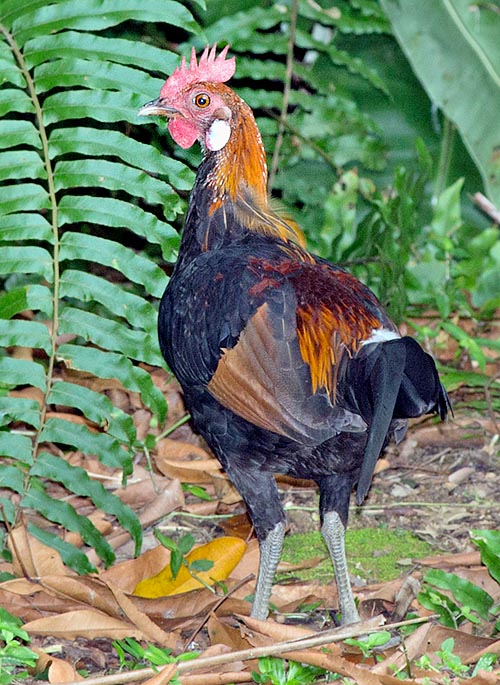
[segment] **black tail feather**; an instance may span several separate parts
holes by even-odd
[[[361,504],[369,490],[376,462],[388,439],[393,420],[412,418],[435,412],[443,419],[452,411],[450,400],[440,381],[434,361],[420,346],[415,340],[409,337],[404,337],[379,344],[367,345],[352,365],[349,374],[358,407],[370,427],[357,487],[356,502]]]

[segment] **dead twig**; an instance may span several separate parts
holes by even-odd
[[[432,615],[385,625],[382,617],[378,616],[365,622],[318,633],[314,633],[309,636],[265,646],[231,652],[209,657],[201,657],[194,660],[181,662],[177,666],[177,674],[203,669],[209,669],[237,661],[246,661],[267,656],[279,655],[285,658],[287,654],[344,640],[348,638],[357,637],[376,632],[383,626],[385,630],[393,630],[401,627],[428,622],[437,616]],[[84,685],[121,685],[144,680],[154,675],[158,671],[148,668],[132,671],[86,679]],[[81,685],[81,682],[74,681],[65,685]]]
[[[500,210],[487,198],[480,192],[476,192],[472,197],[473,202],[486,214],[492,219],[495,223],[500,224]]]

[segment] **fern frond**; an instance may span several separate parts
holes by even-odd
[[[0,7],[0,151],[0,316],[0,479],[3,487],[19,494],[32,534],[58,549],[66,561],[81,573],[92,569],[83,551],[78,551],[48,529],[30,522],[30,509],[66,530],[79,533],[85,545],[92,546],[107,566],[115,554],[101,533],[68,502],[52,497],[52,482],[69,494],[84,497],[111,516],[132,536],[138,551],[142,532],[136,515],[96,481],[64,458],[65,451],[74,450],[97,456],[104,465],[130,476],[134,452],[140,447],[132,418],[113,405],[108,397],[92,389],[92,379],[112,379],[131,392],[137,392],[161,425],[168,411],[164,398],[140,363],[156,367],[162,364],[156,339],[156,306],[168,280],[156,261],[172,261],[178,246],[178,234],[170,224],[186,207],[176,191],[191,188],[193,172],[147,143],[136,112],[142,103],[156,96],[161,81],[150,72],[172,71],[178,56],[144,39],[151,24],[197,33],[199,28],[184,3],[171,0],[126,0],[118,4],[112,0],[3,1]],[[12,506],[2,509],[13,525],[17,515]]]

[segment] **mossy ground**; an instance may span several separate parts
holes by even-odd
[[[385,528],[366,528],[358,530],[348,530],[346,536],[346,547],[349,567],[351,575],[357,575],[369,582],[387,581],[398,577],[406,568],[412,564],[412,560],[429,555],[433,550],[431,546],[408,531],[400,529],[392,530]],[[325,557],[314,568],[292,571],[291,575],[302,580],[310,580],[315,579],[328,584],[333,578],[333,570],[326,546],[321,535],[318,531],[308,533],[289,535],[285,539],[282,561],[294,564],[316,557]],[[290,574],[281,574],[281,578],[287,578]]]

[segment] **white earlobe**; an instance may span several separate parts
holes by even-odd
[[[227,143],[230,137],[231,129],[229,122],[221,119],[215,119],[206,134],[205,139],[206,147],[212,151],[217,151],[222,149]]]

